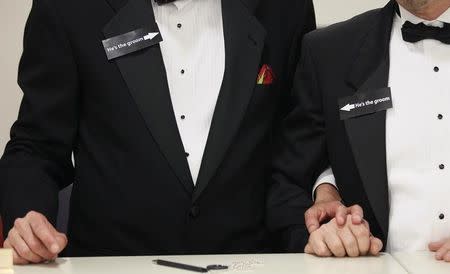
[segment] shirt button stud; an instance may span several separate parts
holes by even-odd
[[[441,213],[439,216],[439,219],[442,220],[445,218],[445,215]]]
[[[185,115],[181,115],[180,118],[183,120],[185,120],[186,116]]]
[[[443,115],[441,114],[439,114],[438,117],[439,120],[442,120],[443,119]]]
[[[440,164],[439,167],[442,171],[443,170],[445,169],[445,165],[444,164]]]
[[[435,72],[439,72],[439,67],[435,66],[434,69]]]
[[[185,70],[183,68],[180,72],[182,73],[180,74],[184,74],[185,72]]]
[[[185,155],[187,157],[191,156],[190,155],[190,154],[186,152]]]
[[[177,26],[177,28],[180,28],[178,29],[182,28],[182,24],[180,23],[178,23]]]

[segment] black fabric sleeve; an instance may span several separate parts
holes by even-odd
[[[290,85],[285,88],[291,92],[294,77],[297,67],[299,61],[301,57],[303,39],[307,33],[311,32],[317,28],[316,22],[315,11],[314,7],[313,0],[307,0],[302,2],[304,2],[303,13],[301,18],[303,18],[297,28],[296,34],[293,39],[290,52],[290,56],[288,64],[287,75]]]
[[[0,161],[0,208],[6,234],[13,225],[15,219],[23,216],[32,209],[45,215],[54,225],[58,207],[58,193],[61,188],[72,183],[74,175],[71,156],[76,135],[78,110],[78,84],[76,64],[73,58],[69,41],[64,31],[63,23],[57,15],[54,4],[47,0],[34,0],[31,12],[26,25],[24,37],[24,49],[19,68],[19,75],[18,82],[23,92],[23,96],[18,119],[14,124],[11,130],[11,138]]]
[[[284,120],[280,137],[277,142],[277,152],[273,159],[272,182],[269,192],[267,205],[268,209],[268,225],[271,231],[278,231],[283,234],[280,238],[284,241],[281,245],[282,251],[293,252],[303,252],[304,246],[307,242],[308,235],[304,220],[304,213],[312,205],[311,196],[313,184],[317,178],[329,165],[327,154],[325,135],[325,125],[322,108],[322,100],[309,41],[310,36],[306,34],[303,44],[300,61],[294,79],[293,93],[294,109]]]

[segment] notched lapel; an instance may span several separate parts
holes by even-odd
[[[369,200],[377,219],[385,234],[387,235],[389,212],[388,187],[387,177],[386,154],[386,126],[386,111],[379,111],[379,112],[345,120],[345,126],[356,163]],[[370,92],[387,86],[387,79],[389,68],[387,62],[383,62],[378,68],[361,87],[358,92]]]
[[[375,113],[348,119],[344,121],[349,140],[358,170],[360,174],[369,201],[380,226],[387,238],[389,223],[389,199],[386,156],[386,111],[380,111]],[[370,30],[365,39],[349,76],[348,83],[358,91],[355,92],[364,92],[366,93],[387,87],[389,78],[389,49],[394,9],[393,0],[385,8],[381,9],[378,18],[379,22],[374,22],[374,27]]]
[[[196,187],[194,194],[193,201],[197,200],[209,183],[213,178],[217,171],[237,133],[240,125],[244,117],[255,87],[265,40],[266,34],[264,27],[260,24],[246,5],[240,1],[222,0],[222,8],[226,54],[224,78],[215,111]]]
[[[144,121],[155,141],[159,144],[160,148],[173,170],[188,193],[192,195],[193,189],[193,184],[180,135],[177,126],[170,96],[166,73],[161,51],[159,45],[155,45],[148,48],[123,56],[111,61],[116,63],[142,116]],[[147,27],[151,30],[160,32],[154,17],[153,9],[149,0],[130,0],[123,5],[123,1],[113,0],[107,0],[118,12],[104,28],[103,31],[106,39],[118,35],[123,34],[136,29]]]

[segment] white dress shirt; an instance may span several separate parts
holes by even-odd
[[[415,24],[422,23],[442,28],[443,22],[450,23],[450,10],[448,10],[436,20],[430,22],[419,18],[400,7],[401,16],[395,15],[390,46],[390,62],[389,85],[392,91],[393,108],[387,111],[386,124],[386,149],[390,207],[390,222],[387,248],[388,252],[428,250],[428,243],[450,238],[450,94],[450,46],[435,40],[426,40],[416,43],[408,43],[403,40],[401,29],[404,22],[409,21]],[[332,170],[330,169],[323,173],[316,183],[315,188],[322,183],[330,183],[336,185]]]
[[[161,5],[152,2],[156,20],[163,38],[161,45],[162,54],[166,69],[171,98],[177,124],[186,154],[194,183],[196,183],[200,168],[216,104],[222,83],[225,69],[225,51],[221,0],[179,0],[172,3]]]

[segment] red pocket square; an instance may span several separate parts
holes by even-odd
[[[263,65],[258,75],[257,82],[258,85],[269,85],[273,83],[275,78],[273,71],[271,67],[265,64],[266,65]]]

